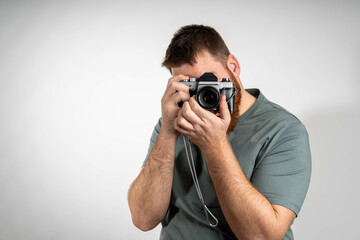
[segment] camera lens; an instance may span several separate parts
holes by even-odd
[[[220,97],[219,93],[215,88],[211,87],[204,87],[199,91],[197,96],[197,100],[199,103],[199,105],[206,109],[212,109],[216,107],[219,103]]]

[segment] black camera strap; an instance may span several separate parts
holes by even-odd
[[[204,208],[204,210],[205,216],[207,221],[210,226],[215,228],[218,224],[218,220],[217,219],[211,212],[206,205],[203,197],[202,194],[199,183],[196,173],[196,170],[192,153],[191,148],[190,140],[189,139],[186,135],[182,135],[183,139],[188,162],[190,170],[197,193],[202,204]],[[209,214],[215,220],[215,224],[210,223]],[[189,151],[190,153],[190,159],[189,156]]]
[[[235,96],[236,94],[237,96],[238,91],[236,87],[233,87],[234,90],[233,91],[232,95],[227,99],[226,100],[227,104],[231,99],[231,98]]]

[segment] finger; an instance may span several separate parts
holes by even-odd
[[[189,78],[188,76],[181,74],[174,76],[169,79],[168,81],[168,85],[172,83],[173,82],[179,82],[183,80],[188,80]]]
[[[181,115],[186,119],[193,125],[197,124],[202,126],[203,122],[199,116],[197,116],[193,110],[192,110],[188,101],[185,101],[183,105],[181,110]]]
[[[188,76],[180,74],[181,75],[177,75],[172,77],[168,80],[167,86],[167,90],[170,86],[171,88],[171,85],[175,83],[179,83],[184,80],[188,80],[189,78]],[[184,83],[183,85],[185,85]]]
[[[165,94],[167,96],[169,96],[177,92],[183,91],[181,92],[189,93],[189,87],[186,85],[180,82],[173,82],[171,83],[167,86],[167,88]]]
[[[192,131],[186,129],[179,125],[177,119],[174,121],[174,129],[180,133],[185,135],[190,136],[192,132]]]
[[[190,98],[190,97],[189,93],[186,93],[182,91],[179,91],[169,96],[168,101],[173,103],[174,105],[177,104],[182,101],[185,102],[189,100]]]
[[[219,107],[220,117],[221,118],[226,121],[227,121],[231,118],[230,113],[227,102],[226,101],[226,95],[222,95],[224,96],[221,96],[220,105]]]
[[[172,82],[169,86],[169,90],[173,93],[178,91],[182,91],[188,93],[189,93],[189,86],[185,85],[184,83],[178,82]]]
[[[193,97],[189,99],[189,103],[192,110],[200,119],[207,119],[212,116],[212,113],[202,108],[195,99],[194,97]]]
[[[176,120],[177,125],[184,129],[189,131],[193,131],[194,130],[194,126],[186,119],[179,114],[180,115],[176,118],[175,122]]]

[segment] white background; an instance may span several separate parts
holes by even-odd
[[[360,1],[180,1],[146,2],[100,1],[96,2],[84,1],[25,1],[0,1],[0,239],[22,240],[123,239],[158,239],[160,228],[144,233],[132,226],[127,200],[128,188],[137,175],[147,152],[150,135],[160,115],[160,102],[169,74],[161,65],[165,51],[174,32],[181,26],[194,23],[210,25],[219,31],[231,51],[238,59],[242,68],[241,79],[246,88],[259,87],[267,98],[281,105],[296,115],[307,127],[310,137],[313,161],[312,180],[303,208],[293,226],[296,239],[360,239],[358,223],[360,195],[358,185],[360,181],[359,167],[360,101],[359,93],[360,55]]]

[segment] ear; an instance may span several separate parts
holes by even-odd
[[[239,77],[241,69],[240,70],[240,65],[238,61],[234,55],[230,54],[229,53],[227,60],[227,66],[229,70],[233,73],[235,77]]]

